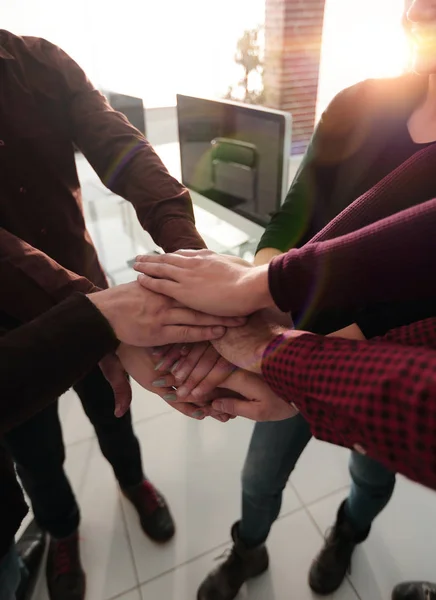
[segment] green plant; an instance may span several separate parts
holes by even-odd
[[[246,30],[238,41],[235,57],[235,62],[243,68],[243,76],[237,86],[230,86],[224,98],[231,99],[240,99],[241,94],[237,93],[237,88],[242,89],[242,101],[251,104],[259,104],[263,103],[265,95],[263,81],[263,48],[260,37],[263,32],[263,27],[259,26],[253,29]],[[258,73],[260,77],[260,84],[256,88],[250,87],[250,74]]]

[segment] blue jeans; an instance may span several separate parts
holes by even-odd
[[[304,449],[312,437],[309,425],[301,414],[284,421],[255,424],[242,476],[242,516],[239,526],[239,537],[247,546],[256,546],[266,541],[272,525],[279,515],[282,499],[282,494],[290,475]],[[366,456],[353,452],[350,461],[350,473],[352,480],[352,487],[345,504],[346,514],[358,534],[366,534],[372,522],[390,500],[395,486],[395,474],[376,461]],[[312,473],[308,473],[308,477],[316,477],[316,464]]]
[[[15,600],[15,594],[18,588],[21,578],[21,572],[19,558],[15,548],[15,544],[13,544],[8,552],[0,561],[0,600]]]

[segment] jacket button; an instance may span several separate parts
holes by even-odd
[[[0,146],[5,146],[5,144],[4,140],[0,140]]]
[[[359,454],[366,455],[366,450],[359,444],[355,444],[353,447],[355,451],[359,453]]]
[[[23,194],[26,194],[27,191],[25,187],[20,187],[19,192]]]
[[[44,228],[42,229],[41,230],[41,234],[45,235],[47,232],[48,231]]]

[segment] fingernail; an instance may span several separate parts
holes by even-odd
[[[165,381],[164,377],[153,382],[152,385],[155,387],[165,387],[166,385],[166,379]]]
[[[156,371],[160,369],[162,367],[165,362],[165,360],[160,361],[155,367],[154,370]]]
[[[167,394],[163,396],[164,400],[168,401],[169,402],[173,402],[177,400],[177,398],[176,394]]]
[[[171,369],[171,373],[173,373],[174,375],[174,373],[177,369],[180,362],[181,361],[176,361],[178,362],[174,363],[173,367]]]
[[[162,350],[161,348],[155,348],[154,350],[153,348],[152,354],[153,356],[157,356],[161,354]]]
[[[212,404],[212,408],[218,412],[223,412],[223,402],[219,400],[215,400]]]
[[[203,411],[199,410],[198,410],[193,413],[192,412],[192,417],[198,419],[204,416],[204,415]]]
[[[182,398],[187,396],[188,395],[188,391],[186,387],[185,386],[181,386],[177,391],[177,395]]]

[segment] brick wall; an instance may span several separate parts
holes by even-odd
[[[315,119],[324,11],[325,0],[266,0],[265,41],[265,76],[266,104],[273,108],[289,111],[293,116],[292,139],[292,154],[300,154],[304,152],[313,131]]]

